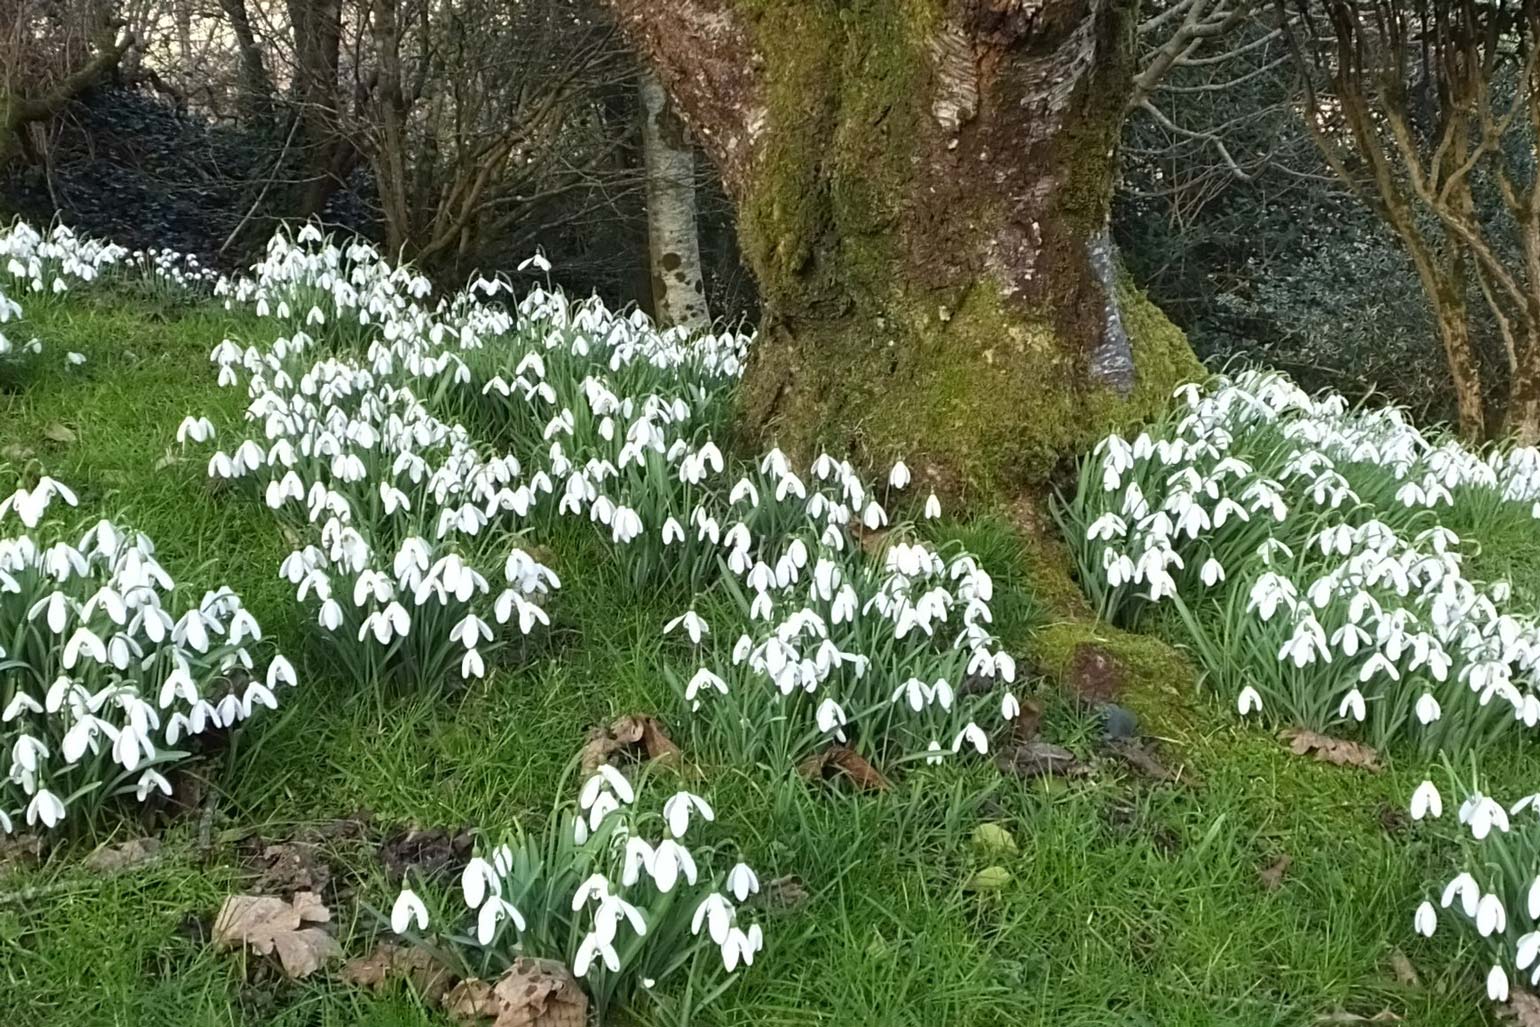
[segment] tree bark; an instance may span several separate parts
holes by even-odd
[[[653,68],[724,179],[738,210],[743,249],[759,283],[766,312],[744,386],[743,421],[752,434],[805,456],[818,446],[838,447],[874,466],[902,456],[933,488],[1008,493],[1042,483],[1060,461],[1102,433],[1152,413],[1180,380],[1202,373],[1180,333],[1120,278],[1106,230],[1119,136],[1132,84],[1135,0],[609,0],[628,35]]]
[[[251,26],[245,0],[218,0],[227,18],[236,41],[240,64],[238,81],[239,97],[238,107],[242,116],[252,123],[265,123],[272,113],[273,87],[262,53]]]
[[[642,143],[648,229],[648,251],[654,319],[661,325],[704,329],[710,326],[699,247],[694,148],[687,129],[655,74],[645,68],[640,76],[639,91],[643,116]]]
[[[129,31],[114,41],[109,40],[99,51],[81,66],[40,96],[26,96],[0,83],[0,168],[4,166],[21,148],[21,132],[27,124],[52,118],[64,109],[68,103],[88,90],[117,66],[128,51],[138,43],[136,37]]]
[[[294,63],[290,93],[301,128],[295,146],[301,157],[301,179],[296,188],[290,216],[302,219],[318,214],[355,165],[358,154],[344,131],[339,96],[338,78],[342,22],[342,0],[287,0],[294,47]]]

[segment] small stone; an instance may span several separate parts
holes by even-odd
[[[1127,740],[1136,737],[1138,726],[1137,716],[1126,708],[1116,704],[1108,704],[1102,708],[1101,713],[1104,740]]]

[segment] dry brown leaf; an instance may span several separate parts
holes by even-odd
[[[380,844],[379,857],[385,868],[387,876],[393,883],[403,882],[410,872],[421,878],[458,875],[473,856],[475,834],[469,829],[450,830],[440,829],[424,830],[408,829],[391,835]]]
[[[864,790],[887,790],[890,786],[888,779],[864,758],[846,746],[834,745],[806,757],[797,767],[799,774],[808,780],[825,779],[836,776],[848,778],[857,788]]]
[[[336,940],[322,929],[305,924],[325,922],[330,919],[330,912],[313,892],[300,892],[291,903],[274,896],[235,895],[227,897],[214,924],[213,939],[216,947],[222,949],[246,946],[261,956],[276,952],[286,975],[292,978],[302,978],[314,972],[329,960],[341,957],[343,953]]]
[[[119,844],[98,849],[83,861],[83,865],[88,869],[102,873],[114,873],[146,862],[154,858],[161,848],[161,841],[153,838],[135,838]]]
[[[763,885],[760,892],[749,899],[747,904],[766,909],[793,909],[805,903],[810,896],[797,875],[788,875],[769,881]]]
[[[1290,750],[1297,755],[1308,755],[1319,761],[1341,766],[1352,766],[1375,772],[1382,770],[1376,750],[1363,743],[1332,738],[1307,729],[1291,728],[1281,732],[1280,737],[1289,744]]]
[[[61,444],[72,444],[78,439],[75,432],[67,426],[58,422],[52,422],[44,427],[42,432],[43,436],[51,441]]]
[[[1149,746],[1137,739],[1131,738],[1110,739],[1106,744],[1107,748],[1132,769],[1153,780],[1169,783],[1183,783],[1197,787],[1200,783],[1196,776],[1185,768],[1174,771],[1162,764]]]
[[[444,1011],[452,1021],[465,1027],[479,1027],[487,1021],[496,1018],[499,1007],[490,982],[474,978],[461,981],[448,991],[443,1000]]]
[[[1265,868],[1258,873],[1264,889],[1268,891],[1276,891],[1281,885],[1284,877],[1292,863],[1292,856],[1285,853],[1274,860]]]
[[[366,956],[351,960],[343,966],[339,975],[343,983],[377,990],[392,980],[406,980],[427,1003],[440,1004],[457,981],[454,973],[437,962],[429,952],[419,947],[403,946],[387,941],[380,944]]]
[[[494,984],[474,979],[461,982],[445,998],[445,1010],[452,1019],[463,1027],[492,1027],[586,1027],[588,999],[567,967],[561,961],[519,957]]]
[[[266,894],[296,894],[323,890],[331,880],[331,871],[315,844],[290,839],[264,845],[252,862],[260,871],[254,890]]]
[[[1513,989],[1507,1007],[1507,1013],[1518,1027],[1540,1027],[1540,998],[1530,992],[1520,989]]]
[[[1000,770],[1025,778],[1054,777],[1081,777],[1090,773],[1090,769],[1078,760],[1072,752],[1060,746],[1040,740],[1035,740],[1006,746],[997,754],[996,763]]]
[[[851,527],[851,532],[864,552],[874,560],[881,559],[889,545],[891,534],[888,529],[868,529],[858,521],[853,521]]]
[[[40,862],[46,847],[42,836],[34,834],[20,834],[7,837],[0,834],[0,878],[13,871],[35,866]]]
[[[1030,699],[1019,702],[1020,710],[1012,725],[1012,737],[1019,743],[1031,742],[1037,738],[1043,715],[1043,704],[1037,700]]]
[[[677,763],[682,756],[681,750],[670,738],[658,719],[645,713],[619,717],[608,726],[596,727],[590,734],[580,753],[580,768],[585,778],[618,755],[629,754],[655,762]]]
[[[1420,978],[1406,954],[1400,948],[1393,948],[1390,955],[1391,964],[1397,980],[1402,984],[1409,987],[1420,987]]]
[[[1333,1024],[1403,1023],[1403,1017],[1391,1010],[1387,1009],[1371,1016],[1366,1016],[1339,1010],[1319,1016],[1315,1022],[1322,1025]]]

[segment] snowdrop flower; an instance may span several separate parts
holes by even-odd
[[[1339,705],[1338,716],[1344,717],[1351,713],[1355,721],[1362,722],[1366,716],[1366,706],[1364,697],[1360,691],[1355,688],[1348,693]]]
[[[275,690],[282,685],[295,686],[297,681],[294,669],[289,660],[280,654],[273,657],[269,664],[266,679],[268,687]]]
[[[1463,910],[1467,917],[1475,917],[1481,893],[1480,889],[1473,877],[1467,872],[1462,872],[1447,884],[1441,898],[1441,905],[1448,909],[1458,897]]]
[[[519,931],[524,931],[527,926],[525,919],[517,908],[499,896],[494,896],[481,907],[478,917],[477,940],[483,946],[491,945],[496,937],[499,925],[504,920],[510,920]]]
[[[1377,651],[1372,653],[1360,671],[1358,676],[1360,682],[1367,682],[1378,673],[1382,673],[1393,681],[1400,680],[1400,674],[1396,667],[1382,652]]]
[[[186,443],[189,439],[198,443],[203,443],[214,437],[215,433],[214,427],[207,417],[187,416],[179,424],[175,435],[177,443]]]
[[[726,878],[726,887],[740,903],[746,901],[750,895],[758,892],[760,888],[759,880],[753,870],[744,863],[738,862],[729,872]]]
[[[1020,714],[1021,710],[1019,702],[1012,692],[1006,692],[1002,698],[1001,703],[1001,718],[1007,721],[1012,721]]]
[[[1205,561],[1200,570],[1200,578],[1204,585],[1211,587],[1225,580],[1225,572],[1223,566],[1217,559],[1210,557]]]
[[[847,721],[845,712],[838,702],[831,698],[825,698],[816,710],[816,724],[819,730],[826,734],[832,734],[841,742],[847,741],[843,728]]]
[[[1243,716],[1262,709],[1262,698],[1255,688],[1248,685],[1243,688],[1238,697],[1237,710]]]
[[[327,631],[335,631],[343,623],[343,609],[335,599],[327,599],[322,605],[318,613],[318,621]]]
[[[988,750],[988,737],[975,723],[969,722],[955,738],[952,744],[952,752],[959,753],[965,742],[971,744],[980,755],[987,754]]]
[[[941,504],[936,494],[932,491],[926,500],[923,509],[923,515],[925,519],[931,520],[935,520],[940,518],[942,514]]]
[[[911,480],[911,475],[909,470],[901,459],[893,465],[889,477],[889,484],[892,488],[901,490],[907,487]]]
[[[1414,928],[1417,933],[1425,937],[1432,937],[1437,927],[1437,911],[1431,902],[1424,900],[1418,907],[1414,916]]]
[[[664,629],[664,633],[671,633],[678,627],[682,626],[693,644],[699,645],[704,635],[711,633],[709,625],[692,609],[668,622]]]
[[[702,926],[706,926],[713,941],[719,945],[725,944],[734,916],[733,906],[720,893],[711,892],[697,906],[692,916],[691,933],[699,936]]]
[[[702,798],[686,791],[680,791],[664,803],[663,810],[664,816],[671,834],[676,838],[683,837],[688,827],[692,809],[708,822],[714,820],[714,812],[709,804]]]
[[[1516,949],[1516,964],[1519,969],[1526,969],[1535,962],[1540,955],[1540,932],[1529,932],[1519,938]]]
[[[1440,718],[1442,712],[1438,706],[1438,701],[1432,695],[1431,691],[1426,691],[1417,698],[1417,718],[1418,724],[1430,724]]]
[[[1485,839],[1495,825],[1503,833],[1509,832],[1510,826],[1507,813],[1502,806],[1488,797],[1475,793],[1462,804],[1459,813],[1459,821],[1470,828],[1473,837],[1478,841]]]
[[[650,877],[653,872],[655,861],[655,849],[643,839],[631,834],[625,841],[622,868],[622,884],[627,887],[633,886],[640,880],[641,872],[645,870]],[[584,837],[578,837],[578,844],[582,844]],[[578,820],[578,826],[582,827],[582,822]]]
[[[1437,789],[1431,781],[1425,780],[1414,792],[1411,802],[1410,812],[1414,820],[1420,820],[1429,814],[1436,819],[1442,815],[1442,804],[1441,797]]]
[[[634,801],[635,795],[631,784],[621,772],[608,763],[600,765],[584,785],[579,795],[579,805],[582,810],[589,810],[594,806],[606,786],[614,792],[624,803],[629,804]]]
[[[721,946],[725,970],[731,974],[740,960],[746,966],[752,965],[754,955],[761,949],[763,944],[761,928],[756,924],[751,926],[747,933],[736,927],[730,928],[726,939]]]
[[[656,846],[654,853],[653,880],[659,891],[666,894],[671,891],[681,874],[691,886],[697,881],[697,869],[693,858],[688,850],[672,839],[665,839]]]
[[[467,907],[475,909],[480,907],[488,894],[497,895],[501,893],[501,877],[491,863],[480,857],[474,857],[467,864],[462,874],[462,892]]]
[[[685,699],[698,707],[697,694],[704,688],[712,688],[724,696],[729,692],[724,680],[707,668],[701,667],[687,684],[685,691]]]
[[[76,629],[66,644],[61,663],[66,670],[74,669],[83,653],[98,663],[108,663],[106,648],[101,636],[83,626]]]
[[[618,972],[620,968],[620,957],[612,942],[603,940],[597,932],[592,932],[584,937],[575,955],[572,969],[575,977],[586,977],[596,957],[602,958],[604,965],[612,972]]]
[[[157,790],[167,797],[173,793],[170,781],[153,768],[147,768],[141,775],[136,785],[135,793],[138,801],[145,802],[152,790]]]
[[[429,922],[429,916],[425,903],[410,889],[403,889],[396,899],[392,909],[391,924],[393,932],[399,935],[404,934],[415,924],[417,931],[426,930]]]
[[[66,811],[64,803],[48,789],[42,788],[34,795],[26,808],[26,821],[29,826],[34,826],[40,823],[46,828],[51,829],[58,825],[63,819]]]
[[[1493,965],[1486,978],[1486,988],[1489,999],[1495,1002],[1502,1002],[1507,1000],[1509,996],[1509,983],[1507,975],[1501,965]]]
[[[1489,893],[1482,896],[1478,902],[1476,918],[1477,928],[1481,936],[1486,937],[1505,930],[1507,921],[1505,908],[1497,895]]]

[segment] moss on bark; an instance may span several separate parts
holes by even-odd
[[[877,311],[858,310],[831,322],[797,325],[791,333],[770,327],[756,371],[746,383],[744,401],[751,421],[767,420],[768,433],[784,446],[804,454],[819,445],[854,452],[873,466],[902,457],[948,492],[1008,496],[1043,483],[1064,457],[1082,451],[1103,435],[1150,417],[1166,402],[1175,386],[1202,373],[1182,333],[1132,286],[1120,284],[1118,301],[1134,352],[1136,384],[1128,398],[1088,381],[1081,355],[1064,345],[1052,315],[1028,320],[1004,305],[990,283],[981,283],[964,294],[956,311],[934,296],[926,306],[905,296]],[[782,391],[789,378],[797,380],[795,389]]]

